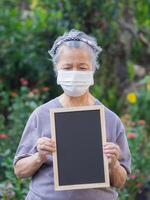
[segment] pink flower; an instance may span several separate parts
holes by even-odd
[[[129,139],[133,139],[137,138],[137,135],[134,133],[128,133],[127,138]]]
[[[50,89],[46,86],[42,88],[43,93],[44,92],[46,92]]]
[[[140,182],[139,181],[136,185],[137,188],[141,188],[143,184]]]
[[[29,82],[27,82],[29,81],[23,78],[20,78],[20,81],[21,85],[26,86],[27,86]]]
[[[135,180],[136,179],[136,175],[131,175],[129,176],[131,180]]]
[[[9,137],[8,135],[2,133],[1,135],[0,133],[0,139],[5,139]]]
[[[31,92],[34,94],[38,94],[39,93],[39,89],[33,89]]]
[[[134,122],[130,122],[130,126],[133,127],[137,126],[136,125],[136,123]]]
[[[144,126],[145,124],[145,120],[139,120],[138,123],[138,125]]]

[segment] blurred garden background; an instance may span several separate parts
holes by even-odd
[[[72,28],[76,28],[96,37],[99,45],[104,49],[99,57],[100,69],[96,72],[95,79],[95,84],[91,89],[94,96],[98,98],[101,102],[119,115],[124,123],[132,155],[132,173],[129,177],[124,189],[119,190],[119,200],[150,200],[150,0],[65,0],[1,0],[0,3],[0,105],[0,199],[7,200],[23,200],[28,188],[28,180],[21,180],[16,178],[13,171],[12,163],[18,143],[22,134],[23,129],[30,114],[36,107],[49,100],[57,96],[61,93],[61,89],[56,85],[55,76],[48,52],[56,38]]]

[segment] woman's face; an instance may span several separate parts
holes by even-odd
[[[65,46],[64,46],[60,49],[60,53],[56,68],[58,70],[62,69],[60,70],[81,71],[87,71],[92,70],[92,66],[91,57],[88,52],[88,51],[83,48],[72,48]]]

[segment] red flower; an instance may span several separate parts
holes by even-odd
[[[50,89],[46,86],[42,88],[42,91],[46,92]]]
[[[136,179],[136,175],[131,175],[129,176],[131,180],[135,180]]]
[[[0,134],[0,139],[5,139],[9,137],[8,135],[4,134]]]
[[[138,123],[138,125],[144,126],[145,124],[145,120],[139,120]]]
[[[39,93],[39,89],[33,89],[31,92],[34,94],[38,94]]]
[[[27,82],[29,81],[23,78],[20,78],[20,81],[21,85],[26,86],[27,86],[29,82]]]
[[[134,133],[128,133],[127,137],[129,138],[127,139],[132,139],[137,138],[137,135]]]
[[[141,188],[143,184],[139,182],[136,184],[137,189],[138,188]]]
[[[16,97],[17,95],[17,93],[15,92],[11,92],[11,94],[9,94],[13,97]]]

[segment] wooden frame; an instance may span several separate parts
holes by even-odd
[[[93,106],[76,107],[60,108],[50,109],[50,115],[51,131],[52,137],[56,142],[56,152],[53,153],[53,159],[54,177],[54,187],[56,191],[63,190],[83,189],[94,188],[103,188],[110,187],[109,172],[108,164],[108,160],[104,154],[103,149],[102,147],[103,162],[104,172],[105,181],[102,183],[88,183],[82,184],[64,185],[60,185],[59,182],[59,176],[58,163],[57,146],[56,135],[55,118],[55,114],[58,113],[68,112],[81,111],[99,111],[100,116],[100,120],[102,145],[104,145],[106,142],[106,136],[105,119],[105,115],[104,106],[102,105],[95,105]]]

